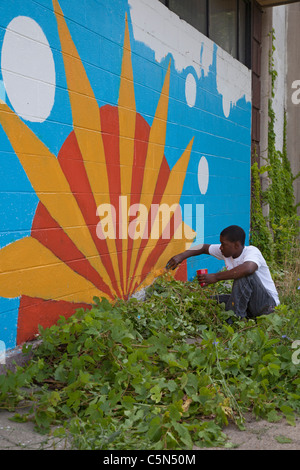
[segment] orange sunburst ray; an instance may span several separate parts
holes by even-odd
[[[101,124],[98,104],[81,60],[75,45],[73,41],[58,0],[53,0],[53,4],[57,22],[68,88],[73,120],[73,126],[80,149],[86,171],[95,201],[97,207],[103,204],[111,204],[109,188],[106,162],[101,130]],[[116,280],[120,291],[121,290],[120,276],[115,239],[111,238],[107,238],[106,240]]]
[[[89,281],[72,270],[36,239],[32,237],[26,237],[15,242],[5,247],[0,250],[0,295],[4,297],[13,298],[22,295],[26,295],[30,297],[53,300],[65,300],[71,302],[79,302],[92,303],[94,296],[109,298],[108,296],[98,289]]]

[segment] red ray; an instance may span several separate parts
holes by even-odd
[[[120,160],[119,151],[119,121],[118,108],[106,105],[100,108],[101,129],[106,161],[110,196],[110,202],[116,212],[116,237],[115,241],[116,243],[117,255],[121,280],[121,285],[124,293],[123,267],[122,250],[122,241],[119,237],[119,197],[121,194]],[[120,292],[119,296],[123,296]]]
[[[77,303],[73,303],[65,301],[58,301],[50,300],[46,301],[42,299],[28,297],[23,295],[20,300],[17,335],[17,345],[33,339],[39,331],[39,325],[45,328],[51,326],[56,323],[60,316],[67,318],[74,314],[78,308],[90,309],[91,305]]]

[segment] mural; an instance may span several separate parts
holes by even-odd
[[[211,238],[214,243],[221,227],[237,221],[247,229],[249,222],[250,104],[244,97],[234,100],[232,111],[226,100],[226,110],[217,86],[217,46],[213,47],[212,62],[206,72],[196,77],[190,65],[177,69],[175,54],[166,53],[158,60],[154,58],[152,44],[135,38],[138,25],[134,2],[119,1],[109,7],[106,2],[86,2],[84,16],[79,16],[81,8],[72,9],[72,2],[42,0],[40,7],[19,2],[4,17],[7,21],[2,39],[0,95],[0,144],[2,188],[0,202],[2,221],[0,259],[0,338],[10,348],[34,337],[39,325],[48,326],[56,322],[60,315],[69,316],[82,306],[89,308],[94,296],[126,299],[161,275],[170,256]],[[174,273],[180,280],[193,277],[199,261],[191,260]],[[216,269],[216,261],[210,261],[209,269]],[[238,130],[238,139],[231,139]],[[199,81],[203,90],[199,95]]]

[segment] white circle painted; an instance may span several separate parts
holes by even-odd
[[[209,169],[207,160],[205,157],[201,157],[198,167],[198,184],[201,194],[206,194],[208,186],[209,180]]]
[[[23,16],[18,16],[11,21],[7,27],[4,37],[1,58],[1,66],[4,84],[7,95],[16,113],[26,120],[34,122],[43,122],[50,114],[54,103],[56,79],[54,62],[52,52],[46,37],[40,26],[32,18]]]
[[[195,105],[196,99],[197,90],[196,81],[194,77],[191,73],[189,73],[186,78],[185,85],[185,94],[187,103],[189,107],[193,107]]]

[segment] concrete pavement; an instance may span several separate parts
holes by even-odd
[[[39,434],[34,429],[34,424],[30,422],[15,422],[12,419],[16,413],[0,409],[0,450],[65,450],[66,446],[65,442],[59,439]],[[33,352],[25,356],[22,352],[22,346],[6,352],[5,357],[5,364],[0,364],[0,375],[5,374],[6,369],[14,370],[16,366],[23,366],[31,359]],[[41,341],[36,341],[31,343],[33,347],[33,351]]]
[[[5,450],[67,450],[68,448],[65,441],[60,439],[39,434],[34,429],[34,424],[30,422],[21,423],[12,421],[11,419],[14,415],[14,413],[2,410],[0,412],[0,450],[4,451]]]

